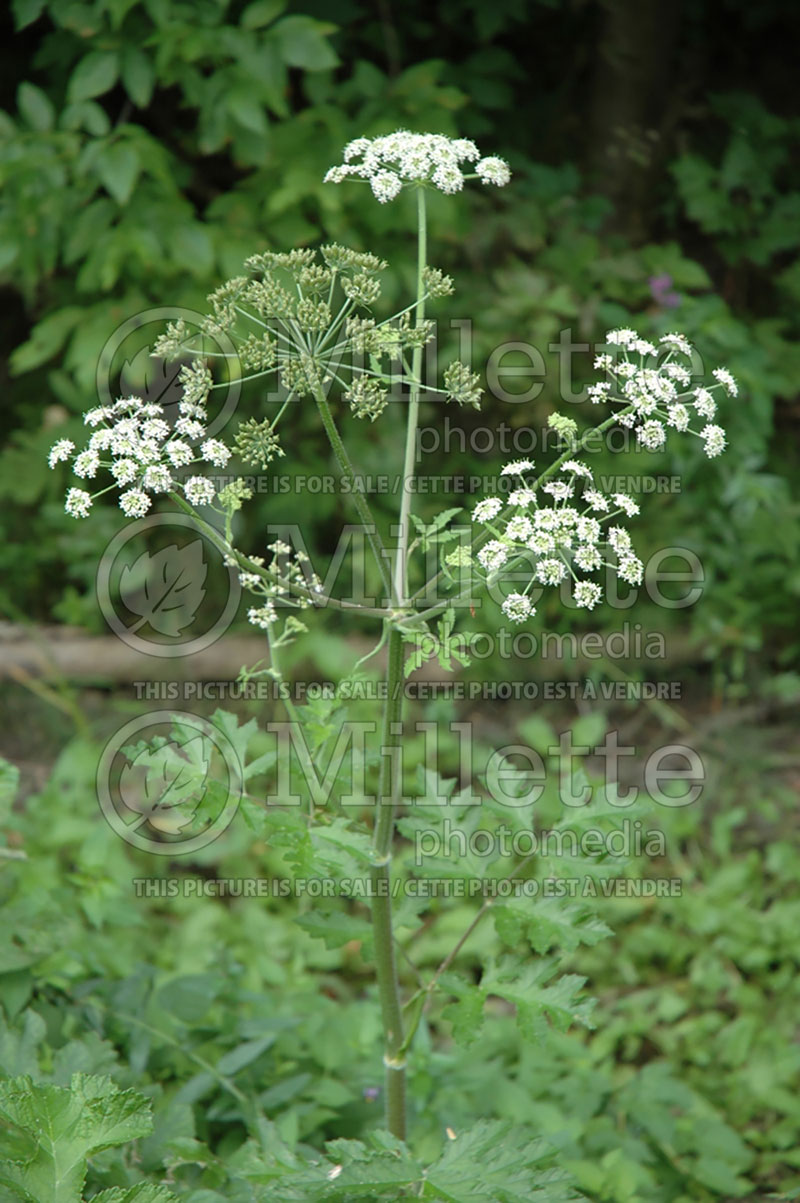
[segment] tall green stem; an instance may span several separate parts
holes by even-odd
[[[390,590],[390,585],[387,567],[387,556],[374,520],[363,493],[358,488],[353,467],[335,423],[322,387],[318,385],[314,390],[314,396],[323,425],[344,479],[348,482],[349,490],[359,518],[362,523],[376,562],[388,598]]]
[[[397,1137],[404,1140],[406,1135],[406,1068],[402,1010],[396,963],[391,901],[391,861],[396,809],[400,798],[402,781],[401,764],[403,693],[403,638],[399,630],[393,626],[389,631],[379,784],[373,841],[372,888],[372,917],[375,951],[376,974],[384,1035],[386,1127]],[[414,347],[408,412],[398,537],[393,574],[393,602],[402,607],[408,599],[407,566],[412,492],[409,483],[415,472],[416,437],[422,378],[423,346]],[[424,320],[427,241],[425,190],[421,185],[417,191],[418,208],[417,289],[415,308],[415,327],[420,327]]]
[[[423,345],[414,347],[412,359],[412,381],[410,388],[407,424],[398,543],[394,569],[394,588],[396,605],[404,605],[407,600],[407,563],[410,538],[410,519],[412,496],[409,483],[415,473],[416,450],[419,404],[422,380]],[[421,184],[417,190],[417,213],[418,235],[417,258],[417,295],[415,311],[415,327],[419,328],[423,324],[425,316],[425,291],[424,276],[427,260],[426,190]]]
[[[388,639],[387,692],[383,715],[381,758],[377,804],[378,808],[373,835],[373,862],[371,868],[372,894],[371,905],[375,952],[376,975],[384,1035],[385,1099],[387,1128],[400,1139],[405,1139],[406,1129],[404,1037],[399,987],[396,967],[391,902],[391,860],[395,813],[400,796],[401,776],[398,753],[400,748],[403,693],[403,640],[399,630],[391,628]]]

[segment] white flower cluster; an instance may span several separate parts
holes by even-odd
[[[239,581],[243,588],[257,595],[262,603],[248,609],[248,621],[261,629],[268,630],[278,619],[276,604],[306,609],[313,605],[310,599],[290,593],[289,584],[299,585],[313,593],[322,594],[322,584],[318,576],[310,568],[308,556],[302,551],[293,552],[292,548],[282,540],[277,540],[268,547],[271,557],[269,569],[285,581],[285,585],[261,575],[258,570],[265,567],[264,557],[248,556],[248,562],[257,571],[249,571],[239,566]]]
[[[110,405],[94,408],[84,415],[85,424],[94,428],[86,447],[78,452],[72,440],[60,439],[49,452],[49,467],[71,460],[74,474],[84,480],[93,480],[101,469],[108,469],[113,479],[111,487],[121,488],[119,503],[126,517],[143,517],[152,506],[151,494],[167,493],[179,486],[174,473],[192,464],[203,463],[224,468],[232,454],[221,440],[206,437],[206,413],[203,405],[184,397],[179,404],[179,415],[173,426],[165,420],[163,406],[134,397],[123,398]],[[215,497],[214,485],[205,476],[194,475],[183,481],[181,486],[188,501],[194,505],[209,504]],[[73,487],[68,490],[65,509],[74,518],[87,517],[93,501],[106,487],[93,494],[83,488]]]
[[[511,172],[505,160],[496,156],[482,157],[474,142],[468,139],[452,139],[440,134],[419,134],[400,129],[392,134],[372,139],[361,137],[349,143],[343,151],[344,163],[328,170],[324,182],[340,183],[351,177],[369,181],[373,194],[382,204],[394,199],[405,185],[419,181],[430,183],[442,192],[450,194],[461,191],[466,179],[477,179],[484,183],[501,187],[508,183]],[[464,163],[474,165],[474,170],[464,173]]]
[[[561,478],[546,481],[539,488],[527,479],[535,464],[527,459],[506,465],[500,474],[516,477],[516,486],[505,502],[495,495],[481,500],[472,512],[475,519],[485,525],[495,537],[483,545],[476,556],[488,576],[497,575],[507,563],[522,557],[533,565],[531,578],[524,592],[509,593],[502,605],[503,612],[512,621],[520,623],[537,612],[528,595],[537,586],[557,586],[570,575],[572,579],[572,595],[577,606],[592,609],[602,598],[601,584],[577,573],[589,574],[608,566],[630,584],[642,583],[643,564],[634,553],[630,536],[625,527],[611,523],[619,514],[629,517],[639,513],[639,505],[624,493],[606,495],[591,484],[592,471],[581,461],[569,460],[560,465]]]
[[[619,423],[635,431],[637,441],[647,449],[656,450],[665,445],[668,427],[702,438],[706,454],[711,458],[720,455],[726,444],[724,429],[713,422],[717,407],[714,390],[721,389],[730,396],[738,396],[737,382],[726,368],[718,368],[711,372],[716,382],[708,387],[693,386],[690,369],[675,356],[690,360],[694,349],[683,335],[674,333],[665,335],[659,340],[667,355],[656,367],[648,366],[648,361],[658,354],[658,348],[631,329],[624,328],[607,332],[606,343],[622,350],[621,358],[607,353],[596,356],[594,367],[607,372],[608,380],[589,386],[588,394],[593,403],[610,402],[625,407],[619,415]],[[691,422],[696,415],[706,423],[698,429],[692,429]]]

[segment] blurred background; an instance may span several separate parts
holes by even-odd
[[[513,340],[537,346],[551,369],[541,394],[523,405],[487,393],[481,413],[426,405],[422,425],[464,431],[426,455],[423,473],[485,476],[510,457],[472,437],[481,428],[540,429],[560,401],[555,344],[562,330],[591,345],[611,327],[630,323],[649,339],[673,329],[687,333],[709,367],[728,366],[741,388],[721,413],[730,447],[712,463],[688,440],[672,439],[666,452],[598,458],[598,471],[680,476],[680,491],[646,496],[634,527],[640,555],[677,545],[698,556],[706,579],[700,603],[686,609],[660,609],[645,595],[633,611],[604,607],[576,619],[552,596],[539,607],[542,630],[663,632],[666,652],[654,660],[632,642],[625,654],[597,659],[488,656],[472,665],[470,679],[663,681],[680,685],[670,702],[559,700],[545,711],[524,700],[465,707],[440,697],[413,713],[442,722],[468,714],[489,747],[512,729],[546,746],[549,729],[581,722],[587,738],[613,725],[644,749],[692,734],[715,785],[704,812],[671,819],[675,870],[701,890],[701,903],[658,905],[659,922],[635,905],[609,904],[627,987],[605,980],[607,947],[582,956],[615,1020],[597,1054],[633,1112],[640,1106],[630,1069],[668,1058],[676,1107],[689,1088],[712,1100],[748,1148],[723,1135],[731,1174],[705,1170],[685,1198],[743,1197],[740,1170],[771,1189],[797,1170],[798,1105],[791,1089],[792,975],[797,957],[797,790],[800,778],[793,709],[800,692],[797,609],[800,592],[800,512],[796,488],[800,418],[800,134],[796,66],[800,11],[792,0],[540,0],[406,0],[255,0],[250,4],[211,0],[12,0],[0,54],[0,269],[3,396],[0,465],[0,670],[4,675],[0,752],[17,763],[53,829],[36,835],[55,859],[71,856],[90,839],[97,740],[148,705],[131,688],[141,678],[231,678],[264,652],[241,612],[209,659],[135,658],[109,632],[94,591],[98,560],[124,523],[112,494],[81,524],[63,514],[66,473],[47,469],[46,454],[54,439],[75,437],[101,388],[154,395],[167,384],[145,351],[175,307],[203,311],[206,295],[255,251],[338,240],[388,258],[387,298],[405,299],[413,285],[413,208],[407,196],[381,207],[362,189],[321,183],[349,139],[404,128],[464,136],[511,163],[513,183],[431,200],[431,261],[455,277],[456,295],[437,304],[436,316],[474,319],[472,366],[481,373],[497,344]],[[299,522],[323,564],[351,513],[345,497],[300,491],[260,495],[246,508],[239,545],[257,551],[268,523]],[[309,635],[289,649],[290,670],[307,681],[346,672],[369,643],[339,616],[311,615]],[[303,405],[293,405],[284,420],[285,474],[331,471],[325,438]],[[395,405],[375,427],[340,415],[353,461],[363,473],[387,472],[386,441],[399,448],[402,408]],[[92,859],[93,903],[80,922],[120,923],[105,843]],[[663,1198],[611,1163],[582,1184],[603,1199]],[[614,1145],[603,1122],[576,1158],[597,1159]],[[261,414],[259,386],[244,389],[236,415]],[[594,378],[588,351],[574,359],[575,390]],[[464,499],[420,498],[423,518]],[[523,371],[502,381],[509,393],[523,393],[531,381]],[[374,504],[388,528],[394,498],[379,495]],[[85,816],[58,830],[63,803]],[[242,715],[270,718],[270,706],[241,704]],[[92,970],[112,975],[110,951]],[[207,581],[212,603],[223,575]]]

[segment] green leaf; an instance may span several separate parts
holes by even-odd
[[[170,246],[176,262],[199,277],[206,278],[212,273],[214,261],[214,249],[209,233],[200,223],[185,223],[176,228],[170,240]]]
[[[155,74],[153,66],[149,58],[139,48],[128,45],[123,50],[121,66],[121,76],[122,82],[130,98],[138,108],[143,109],[148,106],[152,97],[155,83]]]
[[[372,842],[370,837],[363,831],[353,829],[350,825],[350,820],[337,815],[328,825],[318,825],[311,829],[314,842],[320,841],[324,844],[333,844],[336,848],[353,854],[356,858],[364,863],[371,863],[372,853]]]
[[[81,1203],[88,1156],[103,1149],[123,1144],[147,1134],[152,1126],[149,1101],[134,1091],[120,1091],[109,1079],[75,1074],[68,1089],[49,1085],[34,1085],[30,1077],[18,1077],[0,1084],[0,1182],[31,1203]],[[32,1138],[20,1160],[20,1130]]]
[[[496,930],[505,943],[513,946],[526,933],[533,950],[542,955],[553,948],[573,953],[581,944],[592,946],[612,934],[611,929],[582,902],[559,898],[543,898],[535,900],[514,897],[497,903],[492,909]]]
[[[20,243],[16,237],[0,239],[0,271],[4,271],[18,260],[21,248]]]
[[[241,23],[242,27],[249,30],[259,29],[271,23],[286,8],[286,0],[256,0],[242,12]]]
[[[233,117],[246,129],[261,135],[266,134],[268,127],[268,123],[263,105],[252,91],[243,88],[232,90],[226,97],[226,106]]]
[[[233,1076],[248,1065],[255,1061],[265,1051],[271,1047],[277,1038],[277,1032],[262,1037],[244,1042],[221,1057],[216,1067],[219,1072],[227,1076]]]
[[[558,750],[558,738],[552,725],[545,719],[536,714],[523,720],[519,725],[520,732],[530,747],[543,756],[548,755],[551,748]]]
[[[605,734],[607,727],[607,718],[601,710],[593,710],[577,718],[572,726],[573,743],[577,746],[587,746],[591,749],[599,745]]]
[[[62,347],[66,339],[84,315],[83,308],[76,306],[71,306],[51,313],[34,327],[29,340],[20,346],[12,353],[10,362],[12,375],[18,375],[36,368],[54,356]]]
[[[0,1017],[0,1072],[12,1078],[24,1075],[39,1076],[39,1050],[46,1037],[46,1025],[40,1015],[29,1008],[24,1014],[21,1033],[19,1029],[19,1022],[12,1027],[6,1027],[5,1020]],[[13,952],[21,952],[11,943],[11,948],[3,948],[3,963],[9,970],[14,968]],[[29,962],[34,958],[27,957]]]
[[[332,949],[338,948],[354,940],[367,941],[371,935],[371,927],[367,920],[338,910],[330,912],[316,908],[307,914],[295,918],[294,922],[311,936],[323,940],[327,948]]]
[[[297,1203],[315,1200],[340,1200],[344,1203],[363,1197],[366,1203],[372,1198],[397,1199],[405,1187],[417,1187],[422,1177],[423,1169],[404,1144],[386,1132],[372,1132],[369,1138],[370,1144],[357,1140],[341,1139],[330,1141],[326,1146],[327,1158],[306,1162],[272,1138],[257,1171],[259,1180],[269,1182],[269,1198],[276,1203]]]
[[[77,66],[70,79],[67,91],[67,100],[71,103],[87,100],[106,93],[113,87],[117,80],[119,68],[118,56],[116,52],[90,52]]]
[[[485,995],[480,988],[458,978],[450,977],[442,980],[442,986],[457,996],[457,1001],[449,1004],[443,1010],[443,1017],[452,1024],[454,1038],[460,1045],[469,1046],[477,1037],[482,1029],[485,1000]]]
[[[205,1016],[221,990],[222,982],[218,976],[210,974],[183,975],[167,983],[159,990],[157,998],[159,1007],[181,1021],[188,1023],[196,1023]]]
[[[17,93],[17,104],[20,113],[31,128],[41,132],[49,131],[53,127],[54,119],[54,108],[49,98],[41,89],[30,83],[24,82],[19,85]]]
[[[85,101],[66,105],[61,114],[59,123],[61,128],[68,130],[84,129],[95,137],[101,137],[107,134],[111,128],[109,118],[100,105],[93,101]]]
[[[19,769],[0,756],[0,823],[5,822],[10,814],[12,805],[15,798],[19,783]]]
[[[47,0],[12,0],[12,8],[16,29],[20,30],[37,20],[44,10]]]
[[[516,1006],[518,1026],[524,1037],[537,1042],[547,1034],[547,1019],[560,1030],[566,1030],[574,1021],[593,1028],[591,1020],[592,1001],[577,998],[586,980],[574,975],[565,975],[548,985],[556,969],[555,961],[524,962],[506,958],[496,966],[489,965],[478,987],[455,977],[442,978],[442,986],[458,999],[445,1008],[443,1016],[453,1024],[455,1038],[464,1044],[470,1044],[480,1030],[483,1020],[483,1006],[488,995],[498,995]]]
[[[570,974],[562,976],[548,985],[557,967],[554,961],[523,962],[508,958],[487,969],[481,980],[481,989],[486,995],[495,994],[514,1004],[517,1010],[517,1020],[520,1031],[527,1040],[539,1041],[547,1034],[547,1019],[559,1030],[566,1031],[575,1021],[590,1029],[594,1026],[591,1020],[593,1000],[577,998],[585,984],[585,978]]]
[[[750,1193],[751,1184],[740,1176],[752,1164],[752,1154],[739,1135],[722,1120],[710,1103],[674,1075],[669,1065],[663,1062],[650,1062],[620,1091],[620,1103],[637,1124],[664,1153],[671,1162],[679,1157],[681,1169],[689,1176],[720,1195],[735,1197]]]
[[[96,167],[99,178],[107,190],[119,204],[124,205],[128,202],[141,167],[138,151],[134,147],[120,143],[114,143],[104,149],[97,158]]]
[[[293,15],[284,18],[275,25],[271,33],[276,37],[282,57],[288,65],[312,71],[326,70],[338,66],[339,59],[327,41],[327,37],[336,27],[327,23],[320,22],[309,16]]]
[[[487,1203],[496,1199],[508,1203],[567,1203],[578,1198],[571,1186],[571,1178],[566,1172],[548,1167],[548,1163],[552,1158],[553,1148],[544,1141],[531,1140],[524,1131],[515,1130],[510,1124],[498,1121],[480,1121],[448,1142],[440,1158],[426,1170],[424,1197],[445,1200],[449,1203]]]
[[[117,1187],[102,1191],[92,1196],[92,1203],[172,1203],[178,1198],[166,1187],[145,1182],[129,1188],[121,1188]]]
[[[214,713],[211,720],[212,724],[224,735],[236,754],[240,766],[245,766],[248,746],[258,731],[258,726],[255,719],[250,719],[240,725],[238,717],[230,712],[218,708]],[[275,755],[273,751],[269,764],[274,763]]]

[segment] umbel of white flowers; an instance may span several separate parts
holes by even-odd
[[[339,183],[352,178],[368,181],[375,196],[383,204],[395,198],[405,186],[424,181],[448,195],[463,190],[465,180],[477,179],[482,183],[502,187],[508,183],[511,175],[507,162],[498,156],[482,157],[475,143],[468,139],[452,139],[440,134],[419,134],[400,129],[392,134],[372,139],[360,137],[346,145],[343,153],[344,163],[330,168],[324,182]],[[474,165],[471,170],[464,170],[464,164]]]
[[[179,405],[179,416],[172,426],[165,420],[163,406],[134,397],[123,398],[111,405],[97,407],[84,414],[85,425],[95,428],[85,448],[78,451],[71,440],[61,438],[49,452],[49,467],[72,459],[72,471],[80,479],[93,480],[101,469],[107,469],[121,491],[119,505],[128,518],[142,517],[151,507],[151,494],[167,493],[176,487],[176,473],[188,465],[207,464],[222,468],[228,463],[231,452],[221,440],[206,437],[206,414],[202,401],[191,397],[206,388],[204,379],[193,390],[189,385],[204,372],[210,377],[203,364],[182,369],[184,395]],[[216,494],[212,482],[202,475],[192,475],[180,482],[187,501],[194,505],[208,504]],[[65,509],[74,518],[87,517],[93,501],[105,488],[94,494],[77,487],[68,489]]]
[[[605,494],[594,482],[591,468],[580,460],[563,458],[559,468],[561,476],[552,479],[552,469],[535,476],[533,460],[525,459],[505,465],[500,475],[514,477],[515,487],[504,501],[499,496],[487,496],[476,505],[472,515],[492,537],[477,550],[478,563],[488,579],[499,579],[506,565],[530,563],[531,575],[525,589],[508,594],[501,606],[510,621],[522,622],[536,613],[530,594],[540,586],[559,586],[565,578],[572,577],[572,595],[576,606],[591,609],[602,599],[602,586],[588,575],[607,567],[633,586],[642,582],[643,564],[634,552],[630,533],[614,519],[639,514],[638,502],[622,493]],[[605,343],[621,350],[620,358],[605,352],[594,363],[610,378],[587,389],[593,403],[609,402],[622,407],[616,420],[634,431],[638,442],[652,450],[664,446],[668,427],[700,437],[708,457],[717,457],[725,447],[725,430],[710,421],[716,414],[715,390],[738,396],[737,382],[725,367],[713,370],[714,385],[693,387],[689,370],[674,357],[691,358],[693,349],[682,334],[667,334],[660,341],[667,354],[659,367],[646,366],[658,349],[630,328],[608,332]],[[578,430],[574,420],[553,414],[549,424],[573,443]],[[700,429],[691,429],[693,416],[701,418]]]

